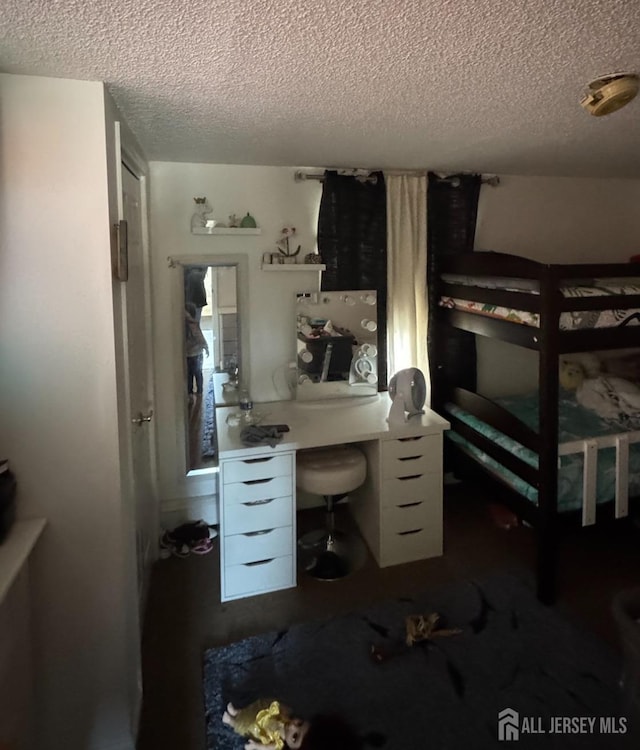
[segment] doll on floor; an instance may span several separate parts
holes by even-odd
[[[292,715],[291,711],[277,701],[261,699],[243,708],[238,708],[229,702],[222,718],[223,722],[233,728],[236,733],[246,738],[245,750],[327,750],[360,750],[365,740],[377,746],[383,742],[379,735],[373,734],[366,738],[360,737],[340,716],[326,715],[319,715],[310,721],[305,721]]]

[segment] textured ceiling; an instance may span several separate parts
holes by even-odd
[[[640,97],[619,112],[603,118],[590,117],[578,104],[588,80],[621,69],[640,73],[640,1],[628,0],[251,0],[3,0],[0,10],[0,69],[7,72],[105,81],[123,115],[151,160],[241,164],[424,168],[518,174],[640,177]]]

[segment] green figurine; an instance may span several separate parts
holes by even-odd
[[[241,221],[240,226],[242,228],[256,228],[257,226],[255,219],[247,212],[246,217],[245,215]]]

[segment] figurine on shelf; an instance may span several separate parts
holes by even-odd
[[[283,257],[283,262],[288,263],[296,263],[295,257],[300,253],[301,245],[298,245],[297,249],[293,252],[290,248],[289,243],[290,238],[294,237],[296,233],[296,228],[291,226],[286,226],[281,231],[281,237],[276,243],[276,247]]]
[[[213,210],[206,197],[194,197],[194,201],[196,205],[196,210],[191,219],[191,230],[207,227],[207,215],[211,213]]]
[[[240,227],[247,229],[253,229],[257,228],[257,224],[255,219],[248,211],[247,213],[240,222]]]
[[[322,259],[318,252],[313,253],[309,253],[305,255],[304,260],[305,264],[322,264]]]
[[[228,216],[228,227],[231,228],[238,228],[240,225],[240,220],[238,216],[234,213]]]

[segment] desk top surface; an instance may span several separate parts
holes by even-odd
[[[425,409],[425,414],[412,417],[405,424],[391,425],[386,421],[392,401],[386,392],[373,397],[335,399],[318,402],[281,401],[256,404],[255,411],[262,416],[261,424],[287,424],[291,430],[284,434],[281,442],[273,449],[265,445],[246,447],[240,440],[241,426],[230,427],[226,422],[228,415],[237,413],[237,407],[216,408],[218,449],[219,459],[238,458],[267,451],[284,451],[379,439],[394,439],[416,435],[438,434],[450,427],[447,421],[429,409]]]

